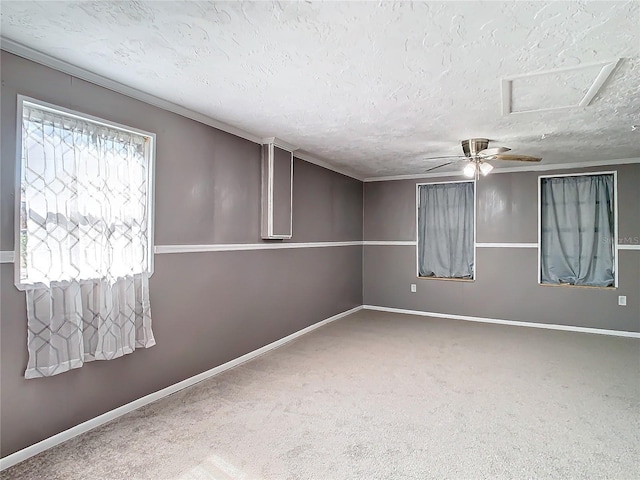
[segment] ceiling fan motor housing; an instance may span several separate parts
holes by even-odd
[[[489,140],[485,138],[474,138],[470,139],[461,141],[463,151],[465,156],[469,157],[473,157],[477,155],[480,151],[485,150],[488,146]]]

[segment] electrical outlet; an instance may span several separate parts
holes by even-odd
[[[627,304],[627,297],[625,296],[619,296],[618,299],[618,305],[622,306],[626,306]]]
[[[411,284],[411,291],[412,293],[416,293],[417,289],[417,285],[415,284]]]

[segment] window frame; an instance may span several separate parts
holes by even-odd
[[[149,139],[145,148],[145,156],[148,160],[147,182],[149,183],[148,210],[149,233],[148,238],[148,266],[150,275],[154,274],[155,189],[156,134],[67,108],[24,95],[18,93],[17,98],[16,125],[16,163],[14,185],[15,190],[14,215],[14,283],[19,290],[24,290],[31,284],[24,284],[21,280],[20,240],[22,189],[22,126],[24,105],[28,104],[40,109],[90,122],[110,128],[143,136]]]
[[[539,286],[548,287],[559,287],[582,288],[613,290],[619,288],[619,251],[618,239],[619,235],[618,230],[618,183],[617,170],[611,171],[594,171],[590,172],[561,174],[543,175],[538,175],[538,213],[538,224],[537,229],[538,239],[537,248],[538,252],[537,257],[537,282]],[[612,240],[614,259],[614,285],[609,287],[584,285],[576,285],[560,283],[556,284],[541,283],[541,266],[542,246],[541,223],[541,215],[542,211],[541,196],[542,180],[548,178],[576,177],[581,176],[601,176],[603,175],[613,175],[613,180],[614,190],[613,194],[614,202],[614,237]]]
[[[438,182],[424,182],[416,183],[415,200],[415,227],[416,231],[415,236],[415,244],[416,252],[415,257],[416,277],[421,280],[435,280],[461,282],[475,282],[477,278],[477,218],[477,182],[474,178],[469,180],[444,181]],[[420,276],[419,257],[419,216],[420,194],[420,187],[427,185],[456,184],[459,183],[469,183],[473,184],[474,193],[473,198],[473,275],[471,279],[444,277],[430,277]]]

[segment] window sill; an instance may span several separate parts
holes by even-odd
[[[418,276],[417,278],[420,280],[439,280],[444,281],[463,282],[467,282],[471,283],[475,281],[475,279],[456,278],[438,277],[430,277]]]
[[[569,284],[558,284],[538,283],[539,286],[546,287],[557,287],[585,289],[606,290],[615,290],[619,287],[613,286],[606,286],[608,287],[600,286],[577,285]]]

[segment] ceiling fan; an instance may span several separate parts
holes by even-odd
[[[449,165],[461,162],[466,162],[463,172],[466,177],[478,179],[480,174],[485,176],[491,172],[494,167],[488,161],[498,160],[513,161],[540,162],[542,158],[523,155],[506,154],[512,149],[505,147],[496,147],[488,148],[489,139],[483,138],[471,138],[461,142],[463,155],[431,157],[429,160],[438,159],[456,159],[428,169],[424,172],[428,172]]]

